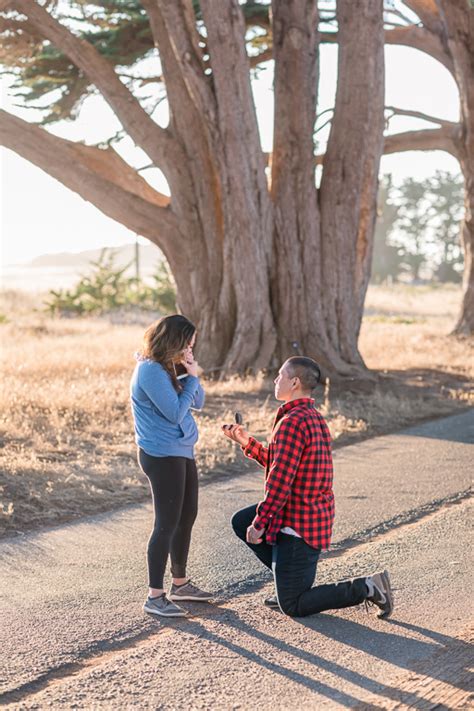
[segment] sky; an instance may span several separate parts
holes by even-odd
[[[104,246],[117,247],[135,240],[136,235],[104,215],[100,211],[38,168],[8,150],[0,148],[0,220],[1,242],[0,265],[26,264],[36,256],[61,252],[78,252]],[[459,118],[459,95],[451,74],[439,63],[424,53],[406,47],[388,46],[386,50],[386,105],[419,111],[456,122]],[[110,108],[98,96],[85,101],[77,121],[57,123],[49,130],[68,139],[96,143],[112,135],[120,126]],[[456,173],[460,171],[457,160],[442,151],[401,153],[381,158],[381,173],[392,172],[396,184],[408,176],[421,179],[433,174],[438,169]],[[263,150],[271,150],[273,102],[271,62],[260,74],[253,86]],[[337,47],[322,46],[318,114],[334,105],[337,71]],[[133,166],[140,167],[148,162],[146,156],[129,141],[123,141],[118,150]],[[2,83],[1,100],[2,108],[31,121],[32,112],[15,107],[4,78]],[[417,119],[401,117],[390,122],[390,133],[433,126]],[[168,186],[159,170],[148,170],[141,174],[153,185],[166,194]],[[162,104],[157,115],[160,124],[166,125],[167,117],[166,105]],[[327,129],[319,135],[322,141],[327,137]]]

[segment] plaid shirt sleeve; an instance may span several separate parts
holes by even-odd
[[[254,438],[250,436],[248,443],[245,447],[242,447],[244,454],[248,457],[255,460],[259,464],[263,467],[267,467],[268,455],[268,448],[264,446]]]
[[[271,465],[265,483],[265,499],[257,506],[257,514],[253,522],[254,527],[259,530],[266,528],[271,518],[283,508],[290,494],[292,484],[298,469],[305,445],[305,436],[298,423],[291,419],[286,419],[279,428],[272,443],[273,456]]]

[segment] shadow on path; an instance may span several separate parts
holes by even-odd
[[[400,701],[401,691],[398,687],[382,683],[342,665],[277,638],[246,623],[239,614],[227,608],[219,613],[219,622],[224,628],[222,634],[210,631],[200,622],[193,620],[179,631],[209,640],[242,657],[244,661],[249,661],[301,685],[329,699],[350,708],[364,704],[364,709],[376,709],[384,706],[367,705],[363,698],[359,698],[318,679],[319,671],[332,674],[358,687],[363,691],[380,695],[394,701]],[[401,627],[425,636],[429,641],[419,640],[400,636],[389,631],[380,632],[353,621],[327,614],[321,614],[310,618],[288,619],[289,623],[301,624],[316,632],[355,649],[375,658],[399,667],[403,670],[417,671],[417,663],[427,660],[440,649],[448,646],[460,648],[467,653],[462,657],[468,660],[472,645],[434,631],[394,621],[391,625]],[[281,653],[281,661],[277,662],[266,658],[255,652],[255,640],[262,642]],[[426,708],[426,699],[413,692],[403,693],[404,702],[415,708]],[[315,666],[314,675],[295,670],[299,660]],[[434,669],[436,678],[445,681],[445,675]],[[456,685],[455,681],[449,679],[449,684]],[[463,682],[459,688],[468,688]],[[246,638],[244,644],[241,640],[243,634]]]

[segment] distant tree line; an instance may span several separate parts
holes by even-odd
[[[431,279],[436,281],[460,283],[462,279],[463,257],[460,241],[461,225],[464,214],[464,185],[462,176],[443,171],[436,171],[435,175],[422,180],[407,178],[396,186],[391,174],[385,175],[380,183],[371,280],[376,283],[389,281]]]

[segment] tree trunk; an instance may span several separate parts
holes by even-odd
[[[359,376],[365,367],[356,347],[370,269],[376,208],[377,177],[382,147],[384,66],[382,0],[366,0],[356,3],[341,0],[338,5],[339,34],[341,38],[336,106],[322,181],[320,207],[315,185],[313,132],[315,119],[317,76],[317,5],[313,0],[297,1],[273,0],[273,42],[275,62],[275,127],[271,191],[275,212],[274,251],[272,291],[280,360],[299,351],[318,358],[327,373]]]
[[[313,135],[316,112],[318,69],[317,0],[272,0],[273,26],[273,47],[275,62],[274,95],[274,144],[271,163],[271,194],[274,207],[274,241],[272,267],[272,305],[277,325],[277,356],[281,362],[289,356],[302,352],[315,357],[329,370],[335,369],[329,350],[321,302],[321,272],[320,219],[315,181]]]
[[[203,62],[196,40],[192,2],[144,1],[159,48],[171,114],[170,128],[187,162],[177,162],[169,173],[173,209],[178,218],[181,231],[191,236],[186,245],[177,245],[170,255],[170,264],[178,286],[179,306],[196,323],[200,336],[198,353],[207,366],[225,372],[267,367],[275,346],[274,324],[269,301],[268,257],[271,237],[271,209],[250,84],[249,64],[245,50],[243,17],[237,0],[227,3],[203,0],[201,7],[206,23],[212,75],[203,73]]]
[[[364,366],[357,345],[363,311],[363,305],[369,278],[373,246],[379,163],[383,146],[384,72],[383,0],[368,0],[355,3],[351,0],[343,0],[338,3],[339,43],[338,76],[335,110],[325,160],[320,192],[322,256],[322,280],[320,290],[328,336],[334,351],[357,371]]]
[[[439,0],[441,18],[446,28],[446,41],[454,63],[454,75],[459,88],[461,103],[461,121],[463,129],[459,142],[460,146],[459,157],[465,181],[465,216],[461,236],[465,262],[463,280],[463,299],[455,333],[474,334],[474,51],[474,9],[470,9],[464,0]]]
[[[232,344],[226,357],[225,368],[230,370],[267,367],[275,348],[275,330],[270,304],[270,292],[268,262],[271,245],[271,227],[272,213],[265,172],[265,163],[261,148],[256,113],[251,90],[249,64],[245,46],[245,23],[238,0],[223,3],[219,0],[201,0],[201,6],[207,29],[209,51],[213,75],[213,86],[216,99],[216,113],[219,132],[215,144],[215,152],[218,157],[220,178],[219,193],[223,205],[224,247],[224,284],[227,290],[232,283],[234,299],[234,324]]]

